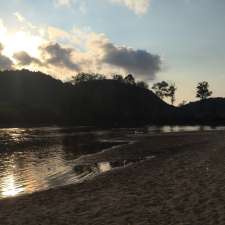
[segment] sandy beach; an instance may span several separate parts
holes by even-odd
[[[113,150],[99,153],[81,158],[80,162],[96,163],[100,160],[107,161],[125,160],[140,157],[140,161],[122,168],[112,170],[82,183],[13,198],[4,199],[0,201],[0,225],[70,225],[74,224],[81,225],[163,225],[225,225],[225,131],[213,131],[211,132],[195,132],[140,136],[134,143],[113,148]]]

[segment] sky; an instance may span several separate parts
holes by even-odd
[[[225,97],[225,43],[225,31],[224,27],[225,17],[225,0],[219,0],[35,0],[0,0],[0,70],[25,68],[32,70],[39,70],[65,81],[80,72],[87,72],[102,73],[109,76],[115,73],[125,75],[129,73],[133,74],[136,79],[148,82],[151,88],[153,83],[164,80],[175,83],[177,87],[177,105],[184,100],[189,101],[195,100],[195,88],[198,82],[205,80],[209,82],[214,97],[220,96]]]

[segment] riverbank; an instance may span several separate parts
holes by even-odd
[[[146,159],[126,167],[110,171],[83,183],[9,199],[0,200],[0,224],[9,225],[19,224],[42,225],[52,224],[57,225],[77,224],[82,225],[90,224],[103,225],[112,225],[162,224],[169,225],[182,224],[221,225],[225,224],[225,169],[224,165],[225,151],[225,131],[216,131],[212,132],[199,132],[140,136],[138,140],[131,144],[116,148],[112,151],[108,151],[79,159],[81,163],[97,163],[100,159],[104,161],[117,161],[139,156]],[[147,159],[153,154],[155,158]]]

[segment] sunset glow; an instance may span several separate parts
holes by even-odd
[[[25,51],[29,53],[31,56],[36,57],[39,55],[38,48],[42,42],[42,41],[41,37],[35,36],[32,35],[23,31],[19,31],[9,35],[5,31],[1,37],[1,41],[4,45],[5,47],[3,53],[7,56],[11,58],[13,58],[13,54],[21,51]]]
[[[130,73],[134,75],[136,80],[145,80],[151,88],[153,83],[161,80],[172,81],[176,83],[178,87],[176,105],[184,100],[189,101],[195,100],[194,88],[199,81],[206,80],[210,83],[214,97],[225,95],[223,85],[225,81],[224,68],[224,47],[222,43],[225,37],[225,33],[221,27],[223,27],[225,5],[223,1],[216,2],[210,1],[190,1],[182,0],[171,3],[162,1],[138,0],[116,0],[94,1],[68,0],[64,1],[58,0],[45,1],[45,5],[41,2],[25,1],[10,0],[8,8],[5,3],[1,6],[0,27],[0,39],[2,62],[9,59],[0,69],[19,69],[23,68],[42,71],[62,80],[69,80],[75,74],[82,72],[102,73],[109,77],[111,74],[118,73],[124,76]]]
[[[73,224],[86,225],[90,224],[145,225],[197,224],[212,225],[224,225],[225,193],[224,161],[225,155],[225,43],[225,0],[49,0],[2,0],[0,7],[0,225],[69,225]]]

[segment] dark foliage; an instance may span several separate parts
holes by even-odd
[[[87,82],[95,80],[103,80],[107,78],[105,76],[100,74],[96,74],[92,73],[93,74],[87,73],[81,73],[77,74],[77,75],[73,77],[72,83],[76,85],[77,84],[79,84],[83,82]]]
[[[164,99],[165,97],[169,97],[172,105],[174,105],[176,99],[175,98],[175,94],[177,90],[176,85],[175,87],[175,83],[169,83],[165,81],[160,82],[156,83],[152,86],[152,88],[155,93],[159,98]]]
[[[171,108],[167,104],[162,101],[150,91],[131,85],[127,85],[126,83],[122,83],[116,80],[97,80],[81,84],[75,86],[73,92],[73,102],[70,104],[71,108],[68,113],[68,116],[71,115],[76,123],[83,123],[92,124],[94,123],[102,125],[108,124],[119,125],[135,125],[154,122],[158,122],[161,120],[167,120],[167,118],[163,118],[163,114]]]
[[[177,120],[179,119],[187,123],[208,124],[225,124],[225,98],[208,98],[210,99],[201,100],[196,102],[192,102],[180,107],[180,116],[182,117],[177,118]]]
[[[209,91],[209,86],[208,82],[204,81],[199,83],[198,84],[198,85],[196,89],[196,97],[202,99],[200,100],[204,100],[206,99],[212,95],[212,91]]]
[[[148,89],[149,87],[147,83],[143,81],[138,81],[136,84],[136,86],[141,88]]]
[[[94,79],[90,79],[84,82],[77,82],[75,86],[70,83],[64,83],[51,77],[39,72],[32,72],[25,70],[19,71],[8,71],[0,72],[0,123],[3,127],[5,125],[28,124],[63,124],[65,123],[79,125],[131,125],[160,122],[164,120],[168,120],[167,115],[164,119],[163,116],[170,107],[156,96],[152,92],[128,83],[119,82],[118,80]]]
[[[165,97],[166,97],[167,92],[168,94],[168,89],[169,85],[166,81],[162,81],[162,82],[155,83],[152,87],[153,90],[158,97],[162,99]]]
[[[25,70],[19,71],[8,71],[0,72],[0,126],[23,126],[63,124],[76,125],[120,126],[133,126],[147,124],[203,123],[225,123],[225,99],[220,98],[214,99],[210,99],[188,104],[178,108],[168,105],[159,98],[151,91],[133,84],[133,82],[129,83],[118,80],[96,79],[77,83],[75,86],[70,83],[64,83],[40,72],[32,72]]]
[[[118,80],[116,81],[124,82],[124,80],[123,76],[118,74],[114,74],[112,77],[113,80]]]
[[[131,85],[135,85],[135,79],[132,74],[128,74],[124,79],[124,82],[127,84]]]
[[[0,120],[1,124],[30,123],[44,123],[46,122],[51,123],[58,120],[62,112],[64,101],[65,91],[63,83],[39,72],[30,72],[26,70],[22,70],[20,71],[10,71],[0,72]]]

